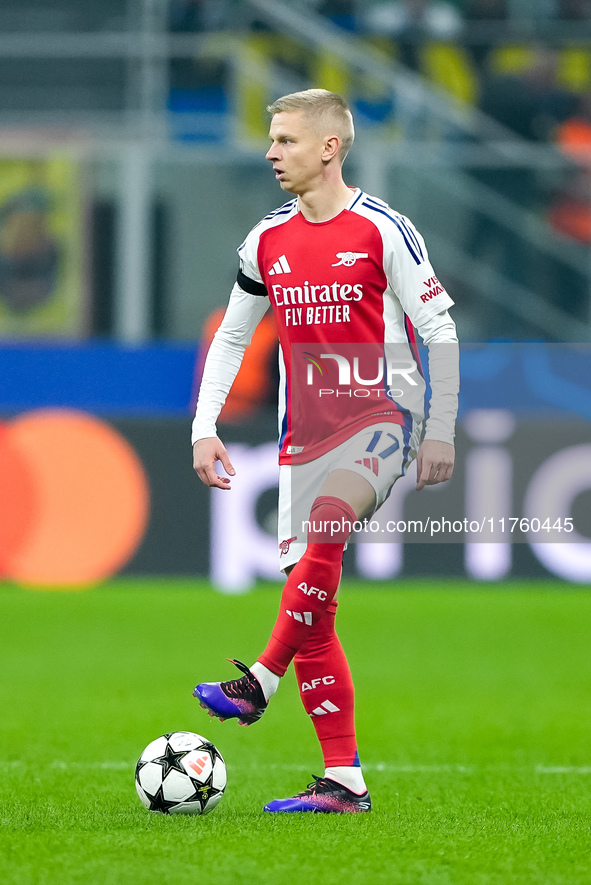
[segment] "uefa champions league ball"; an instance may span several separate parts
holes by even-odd
[[[140,800],[150,811],[168,814],[184,814],[199,815],[208,813],[218,804],[225,790],[227,778],[224,760],[214,744],[198,734],[187,732],[176,732],[162,735],[148,745],[138,760],[135,773],[135,784]]]

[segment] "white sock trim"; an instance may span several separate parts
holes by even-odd
[[[268,701],[274,694],[277,691],[281,677],[274,673],[257,661],[249,668],[260,684],[266,701]]]
[[[339,783],[358,795],[365,793],[367,789],[363,776],[361,768],[357,766],[335,766],[326,768],[324,776]]]

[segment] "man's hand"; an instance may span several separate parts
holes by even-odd
[[[220,477],[215,471],[215,462],[220,461],[224,469],[229,476],[235,476],[235,471],[231,463],[226,449],[221,441],[216,436],[199,440],[193,445],[193,466],[199,477],[206,486],[224,489],[230,489],[230,480],[226,477]]]
[[[427,485],[433,485],[448,480],[453,472],[455,456],[455,449],[453,445],[440,441],[425,439],[421,445],[417,457],[417,490],[421,490]]]

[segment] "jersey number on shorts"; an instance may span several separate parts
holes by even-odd
[[[393,434],[387,433],[385,443],[390,439],[394,441],[380,452],[375,453],[382,459],[385,459],[391,455],[399,449],[399,441]],[[380,442],[383,435],[384,435],[383,431],[375,431],[373,436],[366,450],[368,452],[373,453]]]

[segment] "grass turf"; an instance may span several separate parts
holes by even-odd
[[[245,597],[222,597],[201,584],[180,581],[119,580],[92,591],[80,593],[37,593],[0,585],[0,785],[0,879],[4,885],[151,885],[155,883],[327,883],[407,883],[411,885],[499,885],[585,883],[591,882],[591,656],[588,651],[591,595],[562,585],[518,584],[482,589],[468,583],[371,585],[349,582],[343,588],[338,622],[357,685],[358,739],[375,810],[362,816],[271,816],[260,813],[266,800],[295,793],[323,769],[311,724],[303,712],[290,674],[261,722],[249,730],[208,718],[190,695],[195,681],[233,676],[227,655],[251,662],[264,643],[276,609],[278,593],[268,585]],[[153,816],[140,805],[133,786],[133,766],[143,747],[160,733],[193,729],[216,742],[228,762],[229,786],[220,806],[205,818]]]

